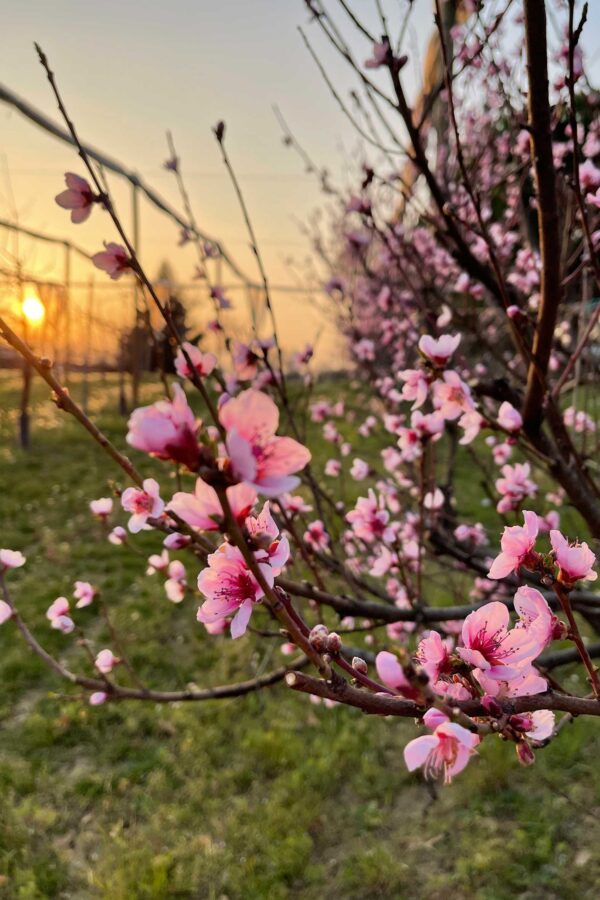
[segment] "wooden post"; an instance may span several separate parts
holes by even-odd
[[[91,276],[89,281],[87,301],[86,318],[85,351],[82,384],[82,406],[87,415],[88,408],[89,376],[91,345],[92,324],[94,304],[94,280]]]
[[[29,409],[32,373],[31,363],[23,356],[22,371],[22,385],[19,424],[19,435],[20,447],[25,450],[29,449],[30,445],[30,416]],[[23,327],[23,338],[26,345],[29,340],[27,317],[22,311]],[[23,301],[23,282],[19,266],[18,276],[19,294],[19,304],[22,305]]]
[[[70,293],[71,281],[71,247],[68,242],[64,242],[64,311],[65,315],[64,350],[64,384],[68,385],[71,360],[71,311],[70,307],[71,299]]]

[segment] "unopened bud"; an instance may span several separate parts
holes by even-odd
[[[522,765],[527,766],[532,765],[535,761],[535,756],[529,744],[525,742],[519,742],[516,746],[516,752],[518,760]]]
[[[172,550],[179,550],[186,546],[191,542],[191,538],[188,536],[177,532],[175,532],[168,535],[163,542],[163,546]]]
[[[363,675],[367,675],[368,671],[368,666],[365,660],[359,657],[353,657],[352,662],[352,668],[359,673]]]
[[[552,640],[564,640],[568,633],[568,628],[563,622],[558,619],[557,618],[553,625],[552,632]]]
[[[488,713],[493,716],[497,718],[502,715],[502,708],[495,698],[488,694],[485,694],[481,699],[481,703]]]
[[[518,731],[530,731],[533,726],[531,715],[525,714],[512,715],[508,720],[511,727]]]
[[[316,650],[323,651],[327,650],[327,640],[329,633],[328,629],[324,624],[319,624],[314,626],[309,635],[309,641]]]
[[[341,637],[337,633],[333,632],[329,634],[326,640],[326,645],[328,653],[336,654],[340,652],[342,645]]]

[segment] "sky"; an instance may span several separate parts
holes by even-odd
[[[272,107],[277,103],[296,135],[317,162],[344,180],[360,158],[356,134],[337,106],[302,41],[297,26],[305,28],[342,94],[355,83],[344,62],[326,48],[300,0],[107,0],[100,3],[62,0],[0,0],[3,28],[0,37],[0,82],[49,115],[57,118],[54,102],[32,45],[36,39],[48,56],[66,103],[83,139],[136,170],[175,206],[181,208],[172,175],[160,167],[167,155],[164,130],[173,131],[198,224],[220,240],[250,277],[258,276],[239,209],[210,128],[221,118],[227,123],[227,146],[243,189],[272,283],[298,286],[306,279],[309,246],[299,226],[323,203],[319,188],[296,155],[285,146]],[[73,240],[92,253],[115,236],[105,213],[96,209],[87,224],[74,227],[52,199],[61,189],[65,170],[83,171],[73,150],[31,125],[16,112],[0,104],[0,217],[13,218],[16,209],[21,224]],[[337,351],[332,329],[304,295],[275,292],[276,308],[286,346],[299,345],[321,333],[320,356],[324,366]],[[177,228],[146,206],[142,207],[141,258],[153,275],[160,260],[168,257],[179,280],[189,282],[195,266],[191,248],[177,248]],[[419,57],[433,27],[430,0],[416,0],[410,37],[415,52],[404,75],[410,92],[418,82]],[[61,273],[62,252],[21,241],[18,250],[25,267],[49,277]],[[600,33],[600,4],[593,4],[586,39],[593,53]],[[110,181],[126,225],[130,225],[128,192],[115,181]],[[375,4],[369,0],[355,0],[353,6],[376,32]],[[354,43],[358,59],[369,56],[369,43],[357,38]],[[0,247],[14,254],[16,247],[0,232]],[[75,270],[74,278],[89,279],[90,268]],[[388,5],[396,10],[403,5],[396,0]]]

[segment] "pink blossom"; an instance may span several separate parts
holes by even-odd
[[[14,568],[18,568],[24,565],[26,561],[25,557],[21,552],[5,548],[1,548],[0,551],[0,566],[2,571]]]
[[[443,674],[447,674],[450,669],[450,654],[451,642],[442,639],[441,635],[434,630],[424,634],[418,646],[416,657],[418,661],[423,668],[431,683],[435,685]]]
[[[125,543],[127,539],[127,533],[125,529],[121,526],[117,526],[109,533],[108,538],[109,542],[115,545],[121,545]]]
[[[472,526],[464,524],[458,525],[453,532],[456,539],[462,542],[468,542],[472,543],[476,546],[485,546],[488,542],[487,534],[484,526],[479,522]]]
[[[394,530],[388,526],[390,514],[384,507],[384,497],[377,498],[375,493],[372,489],[368,491],[368,496],[359,498],[356,503],[355,508],[346,514],[346,520],[351,526],[356,537],[370,544],[376,540],[391,543],[394,539]]]
[[[477,668],[473,670],[473,675],[479,683],[486,694],[494,698],[505,699],[522,696],[528,696],[543,693],[548,689],[548,683],[530,664],[516,669],[506,666],[496,666],[485,670]]]
[[[163,512],[165,504],[159,495],[160,487],[155,479],[149,478],[143,481],[142,489],[135,487],[128,488],[122,493],[121,501],[123,509],[132,514],[128,523],[130,533],[137,533],[145,527],[149,517],[154,518],[159,518]]]
[[[11,618],[13,612],[11,607],[5,600],[0,600],[0,625],[3,624]]]
[[[528,586],[520,586],[516,592],[514,598],[514,607],[520,618],[519,624],[526,629],[535,631],[544,647],[551,641],[561,636],[562,627],[560,622],[552,612],[544,596],[535,588]]]
[[[191,537],[187,535],[177,532],[173,532],[167,535],[163,541],[163,546],[168,550],[178,550],[188,546],[191,542]]]
[[[425,510],[435,511],[442,508],[445,500],[443,492],[438,487],[432,492],[427,492],[424,497],[423,503]]]
[[[492,453],[495,465],[501,466],[505,464],[510,458],[512,454],[512,446],[507,442],[506,442],[493,446]]]
[[[450,718],[442,711],[434,707],[430,707],[423,716],[423,724],[433,732],[438,726],[449,722]]]
[[[169,563],[167,571],[168,575],[164,585],[166,596],[172,602],[178,604],[184,599],[187,587],[186,575],[186,571],[182,562],[177,559]]]
[[[46,616],[50,622],[52,628],[61,631],[66,634],[70,633],[75,629],[75,624],[68,614],[70,609],[68,600],[64,597],[58,597],[50,606],[47,611]]]
[[[236,376],[242,381],[251,379],[256,375],[258,364],[260,358],[250,346],[238,341],[234,341],[232,351],[232,358]]]
[[[90,502],[89,506],[93,515],[102,520],[106,520],[111,513],[113,508],[113,500],[110,498],[100,498]]]
[[[488,573],[488,578],[496,580],[501,579],[518,570],[521,565],[527,567],[536,564],[537,556],[534,549],[539,530],[539,522],[535,512],[523,510],[524,526],[505,526],[501,540],[501,551],[492,564]]]
[[[159,554],[152,554],[148,559],[148,566],[146,570],[146,575],[151,575],[159,572],[164,571],[168,568],[170,559],[168,551],[165,549]]]
[[[424,768],[425,778],[429,780],[435,779],[442,775],[445,783],[449,783],[453,777],[462,771],[466,767],[480,740],[478,735],[457,724],[450,722],[444,722],[437,726],[432,735],[423,735],[412,740],[404,749],[404,757],[407,768],[411,772],[420,767]]]
[[[254,555],[258,561],[268,562],[276,575],[280,574],[290,555],[289,542],[287,536],[280,536],[278,527],[271,514],[269,501],[266,501],[258,516],[249,516],[245,521],[245,527],[256,548]]]
[[[95,659],[95,665],[99,672],[105,675],[109,674],[117,664],[121,661],[114,655],[110,649],[102,649],[97,655]]]
[[[182,492],[175,493],[172,499],[168,504],[168,510],[173,512],[192,527],[201,531],[212,531],[219,530],[224,518],[223,511],[217,493],[214,488],[198,478],[195,485],[194,493]],[[226,495],[233,514],[238,522],[242,523],[249,514],[256,501],[257,496],[255,490],[246,484],[243,483],[226,488]]]
[[[550,540],[556,561],[559,567],[559,581],[569,584],[581,579],[588,581],[593,581],[597,579],[597,574],[593,569],[596,559],[593,553],[585,542],[578,542],[570,543],[558,530],[550,530]]]
[[[515,628],[509,631],[510,618],[508,608],[500,601],[494,601],[469,614],[464,621],[462,629],[462,642],[464,646],[458,646],[457,652],[465,662],[484,670],[500,667],[511,667],[511,677],[515,674],[514,667],[521,669],[542,651],[544,644],[539,634],[532,630]]]
[[[537,710],[530,713],[523,714],[522,717],[529,720],[526,726],[526,736],[532,740],[540,742],[544,741],[551,737],[553,733],[555,724],[555,714],[550,710]]]
[[[449,370],[444,372],[442,380],[435,381],[433,388],[433,403],[439,414],[446,420],[455,420],[467,412],[471,411],[474,407],[470,390],[455,371]]]
[[[327,460],[324,470],[325,474],[330,477],[336,477],[340,474],[342,466],[340,461],[334,458]]]
[[[388,687],[405,695],[411,697],[415,695],[415,689],[408,680],[400,663],[396,655],[387,651],[382,651],[377,654],[375,662],[377,673],[380,681]]]
[[[551,530],[557,530],[560,526],[560,514],[555,510],[549,510],[545,516],[538,516],[539,527],[541,532],[548,532]]]
[[[197,619],[204,624],[213,623],[235,613],[231,622],[231,637],[236,638],[245,633],[253,608],[253,604],[264,596],[264,591],[247,565],[239,548],[224,542],[214,553],[208,556],[208,566],[198,575],[198,589],[207,598],[198,610]],[[275,576],[271,566],[259,561],[258,566],[264,579],[269,586],[273,585]]]
[[[356,343],[353,348],[355,356],[359,361],[366,362],[373,361],[375,358],[375,345],[373,341],[364,337]]]
[[[50,621],[58,616],[67,615],[70,609],[69,601],[64,597],[60,596],[50,606],[47,611],[46,616]]]
[[[89,582],[81,581],[75,581],[73,595],[78,602],[76,604],[76,608],[83,608],[89,606],[93,601],[96,594],[96,590]]]
[[[592,161],[588,159],[579,166],[579,176],[581,188],[584,193],[590,192],[593,193],[600,188],[600,169],[597,168]]]
[[[295,487],[300,480],[292,474],[303,468],[311,458],[310,451],[293,438],[275,436],[279,421],[279,412],[275,404],[267,395],[249,388],[234,398],[225,401],[219,411],[220,420],[227,433],[226,445],[233,473],[236,478],[249,484],[268,497],[274,497]]]
[[[173,388],[173,401],[161,400],[149,406],[136,409],[130,417],[128,425],[127,442],[133,447],[160,459],[169,459],[184,465],[192,471],[196,469],[199,457],[199,451],[196,433],[198,426],[193,413],[187,402],[186,395],[178,383]]]
[[[188,342],[183,342],[175,357],[175,368],[178,375],[183,378],[190,376],[190,370],[188,362],[183,353],[184,349],[197,375],[201,377],[209,375],[213,371],[217,364],[217,359],[215,355],[209,352],[204,353],[196,346]]]
[[[463,413],[457,424],[463,429],[464,433],[462,437],[459,441],[459,445],[467,445],[471,443],[479,433],[484,424],[484,420],[477,410],[473,409]]]
[[[411,409],[417,409],[423,404],[427,397],[428,391],[428,381],[424,373],[421,369],[409,369],[398,372],[398,376],[404,383],[401,394],[402,398],[407,401],[414,401]]]
[[[97,199],[92,190],[90,185],[86,179],[74,173],[65,173],[66,189],[55,197],[56,202],[61,208],[71,210],[71,221],[76,224],[82,223],[89,217],[91,210],[93,204]]]
[[[441,335],[437,340],[429,335],[422,335],[418,344],[419,351],[433,363],[439,367],[444,367],[448,362],[460,343],[461,335]]]
[[[101,705],[106,702],[108,698],[108,694],[106,692],[98,691],[92,693],[89,698],[89,704],[92,706],[97,706]]]
[[[287,493],[276,499],[281,507],[293,516],[299,513],[305,513],[312,512],[313,507],[306,503],[303,497],[299,495],[294,495]]]
[[[435,440],[439,439],[445,428],[445,424],[443,416],[438,411],[423,415],[418,409],[411,414],[411,427],[421,439],[426,439],[431,438]]]
[[[330,539],[321,520],[315,520],[307,525],[308,527],[303,536],[303,540],[315,551],[325,551],[330,543]]]
[[[224,633],[230,625],[231,619],[229,618],[224,618],[209,622],[202,623],[207,633],[211,635],[219,635]]]
[[[521,414],[509,403],[506,401],[501,404],[498,413],[498,422],[500,426],[508,431],[517,431],[521,429],[523,422]]]
[[[537,485],[529,478],[530,472],[530,463],[517,463],[513,466],[504,465],[501,470],[503,477],[496,481],[495,486],[499,493],[503,495],[497,506],[497,511],[503,513],[517,509],[524,499],[537,493]]]
[[[126,250],[123,246],[113,242],[105,243],[105,250],[97,253],[92,256],[92,261],[95,266],[100,269],[107,272],[112,280],[117,280],[127,271],[131,269],[132,262]]]
[[[357,481],[362,481],[368,476],[370,469],[369,464],[365,461],[359,458],[355,458],[350,469],[350,474],[353,479]]]
[[[327,417],[331,415],[331,408],[329,402],[325,400],[320,400],[311,404],[310,409],[311,419],[313,422],[320,423],[324,422]]]

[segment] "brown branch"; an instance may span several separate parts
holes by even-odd
[[[300,656],[290,661],[289,665],[280,667],[265,674],[245,681],[202,689],[190,688],[178,691],[164,691],[142,688],[131,688],[97,678],[92,678],[74,673],[48,653],[36,639],[15,607],[7,587],[4,573],[0,573],[0,585],[5,602],[9,605],[12,611],[12,618],[31,651],[43,661],[49,668],[66,681],[90,691],[100,691],[107,694],[111,700],[143,700],[161,703],[185,701],[200,701],[240,696],[254,692],[283,680],[290,669],[302,668],[309,663],[307,657]]]
[[[339,676],[327,681],[294,671],[288,673],[285,678],[287,685],[294,690],[345,704],[359,709],[368,714],[409,718],[421,718],[427,709],[410,700],[383,694],[376,694],[354,687]],[[545,709],[569,712],[574,715],[600,716],[600,703],[595,699],[583,698],[552,691],[541,694],[520,697],[499,702],[504,714],[509,715]],[[489,712],[482,706],[478,699],[458,701],[453,705],[457,712],[472,716],[489,716]]]
[[[558,582],[554,582],[553,589],[561,605],[561,607],[569,623],[570,633],[571,638],[575,644],[581,659],[588,673],[590,682],[596,698],[600,700],[600,682],[598,676],[598,672],[591,659],[588,650],[583,641],[575,618],[572,611],[570,599],[568,594]]]
[[[545,0],[525,0],[525,13],[527,64],[529,88],[528,105],[530,135],[537,197],[541,263],[541,292],[536,328],[532,349],[532,361],[529,367],[527,388],[523,408],[524,429],[530,434],[538,432],[543,418],[542,403],[546,387],[545,382],[561,295],[560,257],[561,253],[556,183],[552,149],[551,113],[549,99]]]

